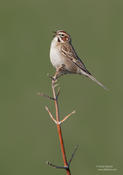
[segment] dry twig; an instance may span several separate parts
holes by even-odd
[[[64,144],[62,133],[61,127],[61,123],[62,123],[68,119],[71,115],[75,113],[75,111],[71,112],[71,113],[64,117],[64,119],[60,121],[60,116],[59,112],[58,99],[60,92],[60,88],[58,88],[57,94],[55,89],[57,86],[56,81],[52,78],[51,77],[52,81],[52,89],[53,97],[51,97],[47,95],[42,93],[38,93],[38,95],[42,96],[54,101],[55,109],[55,119],[54,117],[51,113],[47,106],[45,106],[45,108],[49,115],[53,121],[57,126],[57,130],[59,138],[62,155],[63,161],[64,162],[64,166],[57,166],[53,164],[52,163],[47,161],[47,164],[52,167],[61,169],[65,169],[66,170],[66,174],[69,175],[71,175],[70,168],[70,164],[73,158],[78,147],[79,146],[77,146],[72,154],[70,159],[68,163],[67,160]]]

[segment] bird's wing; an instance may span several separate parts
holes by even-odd
[[[61,49],[62,53],[66,58],[67,59],[71,60],[72,62],[82,70],[82,74],[86,75],[88,77],[92,80],[94,81],[99,85],[105,89],[108,90],[104,85],[97,80],[96,79],[96,78],[91,75],[91,74],[86,68],[83,62],[82,61],[77,55],[73,47],[68,43],[64,44],[62,44]]]
[[[70,43],[64,43],[66,44],[62,44],[61,49],[62,54],[67,58],[65,59],[69,59],[76,65],[81,69],[88,74],[90,74],[91,76],[91,74],[86,68],[84,64],[80,58],[79,58],[74,49]]]

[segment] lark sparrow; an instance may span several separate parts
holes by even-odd
[[[51,43],[50,52],[50,58],[52,65],[56,68],[56,72],[54,77],[52,78],[56,79],[62,75],[70,73],[84,75],[94,81],[99,85],[105,89],[106,89],[106,87],[93,77],[91,73],[87,70],[84,64],[80,58],[78,56],[73,47],[71,43],[71,38],[69,34],[62,30],[57,30],[59,31],[56,31],[53,39]]]

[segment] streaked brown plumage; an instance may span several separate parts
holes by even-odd
[[[56,73],[54,78],[58,78],[62,75],[70,73],[79,74],[84,75],[88,77],[92,80],[96,82],[99,85],[105,89],[107,89],[104,85],[94,78],[90,72],[87,69],[82,61],[78,56],[73,47],[71,42],[71,38],[69,34],[62,30],[57,30],[59,31],[56,31],[53,39],[51,43],[50,54],[50,58],[51,62],[56,69]]]

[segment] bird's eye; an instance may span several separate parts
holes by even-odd
[[[64,34],[61,34],[61,37],[64,37]]]

